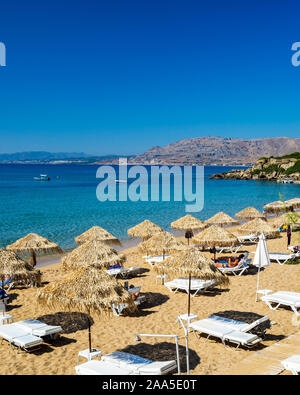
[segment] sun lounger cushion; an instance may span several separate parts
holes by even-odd
[[[75,367],[76,373],[79,375],[108,375],[112,376],[117,375],[127,375],[132,374],[132,371],[120,368],[114,364],[102,361],[92,360],[91,360]]]
[[[15,323],[18,327],[22,328],[27,331],[33,335],[39,336],[42,337],[55,334],[60,332],[62,331],[62,327],[60,326],[56,326],[48,325],[38,320],[30,319],[24,319],[26,320],[19,321]]]
[[[0,336],[11,343],[12,343],[20,347],[27,348],[29,348],[37,345],[43,343],[42,339],[36,336],[30,334],[23,329],[19,327],[14,323],[13,324],[9,324],[0,326]]]

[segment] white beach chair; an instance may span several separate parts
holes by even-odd
[[[298,375],[300,372],[300,355],[293,355],[282,361],[281,362],[282,366],[283,364],[284,369],[291,371],[293,375]]]
[[[269,253],[269,256],[270,260],[276,261],[278,264],[283,265],[288,261],[291,260],[293,260],[299,257],[300,259],[300,253],[287,254],[285,253]]]
[[[109,354],[102,356],[101,361],[97,361],[93,360],[77,366],[75,368],[77,374],[94,374],[103,375],[107,374],[111,375],[118,374],[151,375],[164,375],[169,373],[172,371],[177,369],[177,364],[175,360],[167,361],[159,361],[157,362],[128,353],[124,352],[114,352]]]
[[[54,337],[56,336],[63,331],[61,326],[54,326],[46,324],[38,320],[32,319],[24,319],[26,320],[19,321],[15,323],[15,326],[25,330],[29,334],[40,337],[45,337],[47,336]]]
[[[249,242],[255,242],[257,241],[259,237],[258,235],[253,233],[254,234],[248,234],[243,236],[239,235],[237,237],[240,243]]]
[[[169,255],[160,255],[158,256],[148,256],[145,258],[145,262],[149,263],[150,266],[153,267],[155,263],[160,263],[164,261],[165,260],[171,256]]]
[[[237,346],[236,348],[243,346],[249,348],[254,346],[259,343],[262,339],[256,335],[247,332],[252,329],[256,326],[268,319],[268,317],[264,317],[258,320],[251,324],[248,324],[234,320],[230,320],[225,318],[213,315],[205,319],[197,321],[191,323],[190,326],[196,337],[196,332],[205,333],[208,339],[212,336],[220,339],[225,346],[227,341],[228,342],[236,344]]]
[[[265,302],[270,309],[275,310],[282,305],[290,307],[294,312],[297,316],[300,315],[300,312],[298,312],[298,309],[300,309],[300,293],[287,291],[278,291],[273,293],[269,293],[266,295],[261,296],[261,300]],[[273,307],[272,304],[276,304]]]
[[[243,245],[244,244],[240,244],[237,246],[233,245],[229,246],[216,246],[216,251],[219,253],[226,252],[233,253],[237,253]]]
[[[9,324],[0,326],[0,337],[2,337],[2,341],[5,340],[9,342],[10,346],[15,345],[18,349],[22,348],[26,351],[30,351],[35,348],[39,347],[43,342],[43,341],[40,337],[29,334],[28,331],[16,325],[16,323]]]
[[[215,280],[203,280],[195,278],[192,278],[191,281],[190,291],[194,291],[190,293],[192,297],[196,296],[199,292],[202,292],[211,287],[215,284]],[[179,278],[168,282],[165,282],[164,285],[168,288],[170,292],[176,293],[178,290],[182,290],[187,292],[188,294],[189,290],[189,279],[185,278]]]
[[[242,259],[239,263],[239,264],[234,267],[218,267],[218,268],[222,273],[227,274],[231,273],[236,276],[238,275],[239,276],[243,274],[249,267],[249,263],[251,263],[251,259],[247,259],[247,260]]]
[[[128,276],[139,272],[141,268],[140,266],[135,266],[133,267],[128,268],[120,267],[122,268],[108,269],[107,268],[106,273],[115,277],[119,276],[123,278],[127,278]]]
[[[120,304],[112,304],[112,310],[114,315],[120,316],[124,309],[125,311],[128,306],[128,303],[122,303]],[[146,296],[144,295],[139,295],[135,301],[134,302],[135,305],[137,306],[146,301]],[[139,287],[129,288],[128,291],[129,292],[135,293],[140,292],[141,288],[141,286],[137,286]]]

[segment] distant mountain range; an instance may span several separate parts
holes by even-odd
[[[214,165],[252,164],[259,158],[263,156],[282,156],[300,150],[300,138],[278,137],[280,138],[247,139],[227,138],[206,136],[197,138],[186,139],[166,145],[164,148],[158,146],[151,148],[144,153],[130,158],[129,163],[146,164],[183,164]]]
[[[281,137],[275,138],[253,139],[241,139],[206,136],[196,138],[184,139],[167,145],[163,147],[157,146],[153,147],[141,154],[137,155],[127,156],[128,164],[171,164],[190,165],[194,164],[203,165],[252,165],[255,161],[261,157],[272,156],[276,157],[286,155],[300,150],[300,138]],[[53,153],[42,151],[30,151],[11,154],[0,154],[0,162],[5,163],[59,163],[63,162],[74,163],[90,163],[101,164],[108,163],[117,164],[120,157],[125,157],[125,155],[110,155],[94,156],[83,153],[67,153],[63,152],[59,153]]]
[[[104,155],[94,156],[86,154],[82,152],[78,153],[74,152],[70,153],[63,152],[57,153],[52,153],[44,151],[30,151],[26,152],[22,152],[7,154],[0,154],[0,163],[44,163],[67,162],[92,163],[98,161],[106,160],[109,161],[120,156],[116,155]]]

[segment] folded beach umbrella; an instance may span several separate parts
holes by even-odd
[[[257,210],[256,208],[252,207],[248,207],[244,209],[235,214],[235,217],[239,219],[240,220],[251,220],[257,218],[265,219],[264,215]]]
[[[22,259],[13,251],[1,248],[0,251],[0,275],[1,285],[2,291],[7,280],[9,278],[13,281],[23,280],[24,281],[33,284],[40,285],[41,281],[41,276],[40,272],[32,268],[33,267]],[[4,293],[2,292],[2,296]]]
[[[208,225],[210,225],[227,226],[238,225],[239,223],[239,222],[231,217],[227,214],[223,212],[219,212],[204,222]]]
[[[94,226],[75,238],[75,242],[80,245],[86,242],[96,239],[108,244],[120,246],[121,244],[120,240],[103,228],[99,226]]]
[[[216,225],[212,225],[201,232],[194,236],[192,240],[193,244],[203,246],[207,246],[213,248],[214,254],[215,256],[216,252],[215,247],[218,246],[234,246],[239,244],[238,238],[233,234],[227,230]]]
[[[164,263],[155,266],[154,270],[160,274],[165,273],[181,276],[188,277],[189,281],[188,300],[188,318],[190,315],[190,298],[191,278],[194,277],[204,280],[214,280],[214,285],[225,285],[229,284],[229,280],[227,276],[220,272],[212,260],[208,258],[201,252],[194,248],[189,248],[165,260]],[[188,346],[189,324],[189,320],[187,320],[187,328],[185,332],[186,338],[187,364],[187,372],[189,375],[189,353]]]
[[[148,239],[154,235],[158,233],[164,232],[163,231],[163,229],[151,221],[146,219],[142,222],[131,228],[127,231],[128,235],[133,238],[139,238],[143,240],[143,241]]]
[[[109,275],[103,270],[87,266],[89,267],[81,267],[68,273],[65,277],[47,285],[37,292],[38,302],[46,304],[51,310],[61,310],[70,312],[77,311],[87,314],[88,326],[89,348],[90,354],[92,351],[91,328],[90,316],[97,315],[107,312],[111,312],[112,304],[128,304],[128,309],[132,311],[136,311],[136,307],[130,294],[114,277]]]
[[[140,243],[138,247],[140,251],[149,253],[154,254],[163,254],[163,257],[167,253],[172,253],[182,251],[188,249],[187,245],[180,241],[174,236],[171,233],[163,231],[163,232],[158,233],[141,243]]]
[[[246,223],[239,227],[238,231],[242,233],[246,232],[247,233],[252,233],[257,234],[264,233],[265,236],[272,237],[278,237],[280,234],[278,230],[274,228],[274,227],[264,220],[260,218],[256,218]]]
[[[77,268],[82,266],[86,267],[89,266],[99,268],[108,268],[112,265],[118,265],[122,266],[126,259],[125,254],[120,254],[114,249],[108,245],[99,240],[95,239],[94,240],[86,242],[81,245],[72,251],[61,260],[63,267],[67,269],[72,269]]]
[[[254,258],[253,263],[254,266],[258,267],[257,287],[256,294],[256,302],[257,300],[257,296],[259,288],[259,280],[260,270],[262,267],[264,268],[270,265],[270,260],[267,246],[266,241],[266,237],[262,233],[259,237],[259,241],[256,250]]]
[[[291,211],[295,208],[293,208],[293,204],[286,202],[280,201],[277,201],[269,203],[265,205],[264,206],[265,212],[268,213],[275,213],[277,216],[280,212],[284,212]]]
[[[188,245],[189,243],[189,239],[194,236],[193,235],[193,231],[198,230],[204,229],[207,225],[205,224],[200,220],[196,218],[189,214],[186,215],[171,223],[171,227],[174,229],[180,230],[184,230],[185,232],[185,236],[188,240]]]

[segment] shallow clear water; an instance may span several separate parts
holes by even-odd
[[[0,245],[4,246],[31,232],[40,234],[60,244],[63,249],[75,247],[74,237],[95,225],[100,225],[121,239],[128,240],[127,229],[147,218],[153,221],[165,229],[171,231],[170,223],[185,214],[185,202],[130,202],[99,202],[96,197],[96,188],[100,180],[95,177],[98,166],[88,165],[0,165]],[[250,205],[261,211],[264,204],[278,199],[281,192],[286,200],[300,195],[300,185],[292,184],[279,184],[275,182],[259,181],[224,180],[210,180],[209,175],[216,173],[230,170],[230,167],[205,167],[204,189],[204,209],[200,212],[191,214],[203,220],[207,219],[219,211],[223,211],[232,216],[238,211]],[[32,179],[41,174],[46,174],[51,178],[51,182],[40,182]]]

